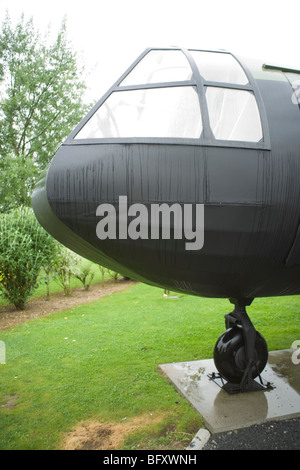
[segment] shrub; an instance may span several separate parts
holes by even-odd
[[[54,239],[42,228],[36,219],[31,208],[22,207],[0,216],[0,291],[5,298],[19,310],[24,309],[27,300],[32,294],[37,283],[37,279],[42,265],[46,264],[53,251],[55,243]]]
[[[81,260],[83,261],[78,265],[78,271],[79,272],[75,273],[75,277],[81,281],[85,290],[88,290],[95,275],[95,272],[93,268],[93,263],[89,262],[85,260]]]
[[[108,273],[110,277],[111,278],[115,281],[113,282],[116,282],[120,275],[120,274],[112,270],[108,270]]]
[[[50,281],[55,278],[56,274],[55,267],[55,262],[61,251],[62,247],[62,245],[57,241],[53,239],[53,249],[43,264],[40,276],[39,277],[39,284],[44,283],[46,286],[46,300],[50,300]]]
[[[59,252],[54,261],[55,277],[56,282],[62,287],[65,295],[67,296],[71,295],[71,281],[72,277],[80,273],[79,265],[80,257],[66,247],[62,246]]]
[[[120,274],[114,271],[100,265],[99,266],[102,278],[101,282],[102,282],[103,284],[106,273],[108,275],[109,279],[113,279],[115,283],[116,282],[120,275]]]
[[[100,265],[99,266],[101,274],[101,282],[103,285],[104,281],[105,274],[106,272],[106,268]]]

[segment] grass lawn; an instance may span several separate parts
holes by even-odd
[[[153,421],[131,433],[122,445],[124,449],[145,448],[153,449],[166,448],[180,449],[185,447],[202,424],[202,419],[157,370],[157,365],[163,363],[211,358],[217,337],[224,331],[224,315],[232,310],[231,305],[227,300],[198,298],[181,294],[178,299],[163,299],[163,290],[141,284],[137,284],[126,290],[103,297],[97,301],[31,321],[0,333],[0,340],[4,341],[6,349],[6,364],[0,364],[0,449],[61,449],[64,435],[82,421],[92,421],[104,423],[119,423],[146,415],[153,417]],[[255,326],[264,335],[270,350],[290,348],[293,341],[300,339],[300,296],[280,298],[256,299],[248,312]]]

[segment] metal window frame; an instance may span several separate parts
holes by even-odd
[[[162,144],[205,146],[220,147],[245,148],[263,150],[271,150],[270,138],[267,118],[262,98],[256,83],[249,69],[235,55],[228,51],[218,50],[186,49],[174,47],[166,48],[152,47],[145,50],[131,65],[102,97],[76,127],[70,134],[64,142],[64,145],[78,145],[113,144],[131,143]],[[76,136],[85,125],[113,92],[117,92],[146,89],[174,87],[182,87],[185,86],[192,86],[197,88],[203,129],[200,138],[150,137],[125,137],[76,139]],[[261,123],[263,138],[258,142],[253,142],[215,139],[210,126],[209,115],[204,91],[205,87],[215,87],[242,90],[248,91],[254,94],[258,108]],[[151,83],[135,85],[122,86],[121,83],[146,55],[153,50],[165,51],[176,50],[183,52],[189,63],[192,71],[192,76],[190,80],[180,81]],[[248,80],[248,84],[242,85],[231,83],[208,81],[203,78],[200,73],[195,61],[190,53],[192,50],[204,52],[228,54],[234,58],[242,68]]]
[[[268,70],[278,71],[291,73],[300,74],[300,69],[289,68],[275,65],[267,64],[263,64],[263,69]]]

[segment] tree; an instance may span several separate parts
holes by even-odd
[[[32,294],[36,286],[39,273],[42,266],[47,265],[52,258],[53,251],[56,251],[56,241],[41,227],[33,213],[31,208],[22,207],[5,214],[0,214],[0,293],[20,311],[24,308],[27,300]]]
[[[52,240],[53,242],[51,247],[51,251],[48,252],[44,262],[42,268],[41,272],[39,276],[39,280],[46,285],[46,300],[50,300],[50,281],[55,278],[56,273],[55,268],[55,264],[57,257],[59,257],[62,249],[62,245],[58,241],[53,238]]]
[[[0,35],[0,211],[4,212],[21,205],[30,205],[30,199],[33,187],[60,144],[85,114],[87,107],[83,102],[83,93],[86,85],[82,82],[82,71],[78,66],[76,53],[71,49],[66,36],[66,24],[65,19],[55,41],[51,44],[48,33],[43,39],[34,26],[32,18],[25,23],[23,14],[14,29],[7,13]]]
[[[83,285],[83,286],[86,291],[88,290],[95,275],[94,267],[93,263],[81,258],[81,263],[79,263],[77,273],[75,273],[75,277],[80,280]]]
[[[54,261],[55,277],[56,282],[62,287],[66,296],[71,295],[71,278],[79,274],[80,270],[78,266],[80,261],[80,257],[66,247],[62,246],[59,253],[59,256],[56,256]]]

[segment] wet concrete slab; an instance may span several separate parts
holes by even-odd
[[[219,385],[209,378],[210,373],[217,372],[213,359],[177,363],[161,364],[160,369],[183,396],[188,399],[193,406],[202,416],[209,431],[213,434],[242,428],[273,420],[291,418],[300,416],[300,364],[296,364],[292,360],[292,355],[296,350],[290,349],[270,352],[267,365],[261,375],[265,382],[269,382],[273,385],[274,389],[235,394],[229,394]]]

